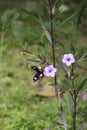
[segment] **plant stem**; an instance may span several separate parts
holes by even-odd
[[[53,22],[53,18],[52,9],[52,5],[50,1],[51,0],[48,0],[50,9],[50,26],[51,24],[50,31],[51,37],[52,47],[51,45],[52,49],[52,56],[53,66],[55,67],[56,66],[55,61],[56,61],[55,56],[55,46],[53,32],[54,34]],[[63,112],[62,109],[63,111],[62,106],[60,95],[60,91],[58,87],[57,86],[57,78],[56,73],[54,79],[55,90],[56,96],[58,100],[58,103],[60,107],[60,111]]]
[[[56,62],[55,55],[55,45],[54,40],[54,36],[53,32],[54,34],[53,22],[53,18],[52,9],[52,5],[50,0],[48,0],[50,9],[50,26],[51,24],[50,32],[51,36],[52,50],[52,58],[54,68],[55,66],[55,60]],[[60,96],[60,90],[57,85],[57,78],[56,73],[54,79],[55,91],[57,99],[60,109],[60,110],[62,117],[64,128],[66,130],[67,130],[66,122],[65,117],[63,110],[63,108]]]
[[[72,114],[73,122],[73,130],[76,130],[76,115],[77,117],[76,113],[77,101],[77,93],[75,89],[74,80],[74,73],[73,66],[72,64],[71,74],[72,86],[74,88],[73,92],[74,102],[73,115]]]
[[[51,28],[50,26],[50,32],[51,36],[52,46],[51,45],[52,49],[52,58],[54,68],[55,66],[55,47],[53,33],[53,20],[52,9],[52,5],[50,1],[51,0],[47,1],[49,2],[50,12],[50,24]],[[56,86],[57,84],[57,79],[56,74],[54,78],[55,90],[57,98],[59,97],[58,94],[58,90]]]
[[[75,100],[74,98],[74,104],[73,117],[73,130],[76,130],[76,96],[74,96]]]

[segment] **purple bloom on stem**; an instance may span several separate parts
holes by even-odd
[[[76,61],[75,60],[75,59],[72,54],[64,54],[63,59],[62,57],[62,62],[68,66],[69,66]]]
[[[87,101],[87,94],[84,94],[82,98],[84,100],[82,101]]]
[[[49,65],[49,66],[45,68],[44,72],[43,72],[45,76],[52,77],[56,76],[55,75],[55,71],[56,73],[57,69],[51,65]]]

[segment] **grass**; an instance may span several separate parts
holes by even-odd
[[[37,96],[38,92],[38,83],[33,83],[32,80],[34,74],[33,73],[28,67],[27,65],[20,60],[22,58],[19,53],[19,50],[17,49],[13,49],[10,51],[11,50],[6,51],[6,53],[2,60],[3,62],[1,63],[2,69],[0,73],[0,116],[0,130],[41,130],[53,125],[57,120],[60,124],[61,122],[60,118],[61,116],[59,110],[58,112],[58,107],[56,98],[44,98],[40,96]],[[67,109],[67,98],[63,98],[64,105],[65,111],[67,111],[67,113],[69,115],[69,112]],[[55,126],[53,129],[53,130],[57,130],[58,129],[56,125]],[[68,116],[67,119],[67,120],[71,120],[70,117],[71,116]],[[80,107],[83,102],[81,100],[80,105]],[[86,105],[84,105],[85,111],[86,109]],[[82,111],[81,107],[78,109]],[[85,117],[86,118],[84,114],[83,117]],[[68,95],[64,94],[67,95],[63,97],[65,97]],[[83,112],[86,113],[86,111]],[[78,120],[80,120],[79,117]],[[62,126],[61,129],[62,130]]]
[[[0,87],[0,117],[1,115],[0,122],[0,130],[9,130],[14,129],[12,130],[17,130],[17,126],[20,130],[23,128],[21,127],[25,127],[25,124],[30,123],[30,124],[26,129],[31,126],[30,130],[37,129],[42,129],[38,127],[44,127],[44,123],[48,125],[51,123],[46,123],[46,121],[42,121],[41,119],[42,124],[38,121],[40,116],[44,115],[44,111],[46,111],[46,109],[51,107],[53,105],[52,100],[55,100],[53,99],[47,99],[49,100],[39,97],[37,97],[37,93],[38,91],[36,85],[33,83],[32,82],[33,75],[32,73],[25,64],[22,63],[20,59],[21,59],[20,55],[19,55],[18,51],[14,50],[6,53],[8,53],[8,56],[6,56],[3,58],[2,67],[0,80],[1,78]],[[16,55],[12,55],[12,52],[16,53],[14,54]],[[25,120],[25,122],[23,125],[23,121],[21,120]],[[33,123],[31,122],[33,119]],[[36,124],[37,121],[38,124]],[[48,106],[51,105],[50,107]],[[52,112],[52,107],[51,110]],[[35,121],[35,124],[34,122]],[[42,126],[39,126],[40,125]]]

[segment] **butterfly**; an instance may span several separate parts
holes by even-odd
[[[32,66],[32,69],[36,71],[36,73],[33,78],[34,81],[38,81],[40,79],[44,77],[43,69],[40,67]]]

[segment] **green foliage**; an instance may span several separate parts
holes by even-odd
[[[31,4],[34,4],[33,9],[27,8],[29,9],[23,8],[19,10],[7,10],[1,15],[0,20],[0,50],[2,53],[2,62],[0,62],[0,102],[0,116],[1,114],[0,123],[0,130],[35,130],[50,129],[55,130],[59,129],[62,130],[67,126],[69,130],[71,130],[72,122],[72,113],[74,109],[74,100],[73,94],[75,90],[82,91],[83,93],[87,91],[86,87],[87,79],[86,77],[85,79],[86,71],[83,71],[86,64],[79,62],[79,59],[84,60],[87,55],[86,51],[87,49],[86,45],[77,41],[77,31],[75,31],[76,27],[74,24],[76,23],[76,16],[79,12],[78,20],[77,22],[79,26],[82,15],[83,16],[85,7],[78,9],[73,15],[72,11],[73,9],[69,10],[69,7],[67,8],[68,10],[64,12],[60,9],[61,0],[51,1],[53,5],[52,9],[53,21],[53,33],[54,37],[53,38],[55,43],[56,63],[57,68],[61,71],[57,71],[58,81],[58,85],[54,85],[53,80],[49,80],[53,83],[49,84],[55,88],[56,87],[61,90],[61,96],[64,110],[64,114],[62,111],[62,119],[61,116],[59,106],[57,106],[57,102],[55,97],[53,98],[45,98],[37,96],[38,93],[39,83],[36,84],[32,83],[33,75],[29,68],[28,72],[27,63],[23,64],[23,61],[27,62],[32,65],[42,65],[52,63],[52,54],[51,47],[52,43],[51,30],[50,31],[51,24],[47,15],[49,12],[46,7],[48,6],[47,1],[43,1],[39,0],[39,2],[35,1],[31,2]],[[77,102],[78,100],[77,119],[79,128],[83,128],[82,125],[85,126],[85,124],[81,125],[81,121],[84,122],[87,120],[86,114],[87,116],[87,105],[82,100],[82,93],[80,94],[78,93],[79,96]],[[74,54],[77,61],[73,66],[74,74],[74,79],[71,71],[72,67],[69,68],[61,65],[61,56],[65,53],[72,53]],[[19,52],[18,48],[24,50],[29,52],[27,56],[23,58],[23,56],[18,56]],[[75,69],[82,64],[83,70]],[[72,78],[74,81],[75,88],[72,87]],[[78,32],[78,39],[83,36]],[[48,81],[43,81],[42,86]],[[83,78],[84,79],[80,78],[82,73]],[[9,48],[17,48],[12,50]],[[24,59],[20,61],[19,59],[22,59]],[[64,79],[63,74],[65,77]],[[68,18],[65,17],[68,16]],[[66,116],[66,121],[65,119]]]
[[[87,77],[84,79],[83,80],[80,84],[78,88],[78,91],[81,91],[83,88],[83,91],[85,86],[86,88],[87,81]]]
[[[19,17],[20,16],[19,13],[13,10],[8,10],[1,16],[1,20],[2,30],[3,30],[7,28],[8,25],[9,27],[9,23],[11,23],[12,21],[12,23],[16,21]],[[13,16],[13,14],[14,14],[14,15]]]

